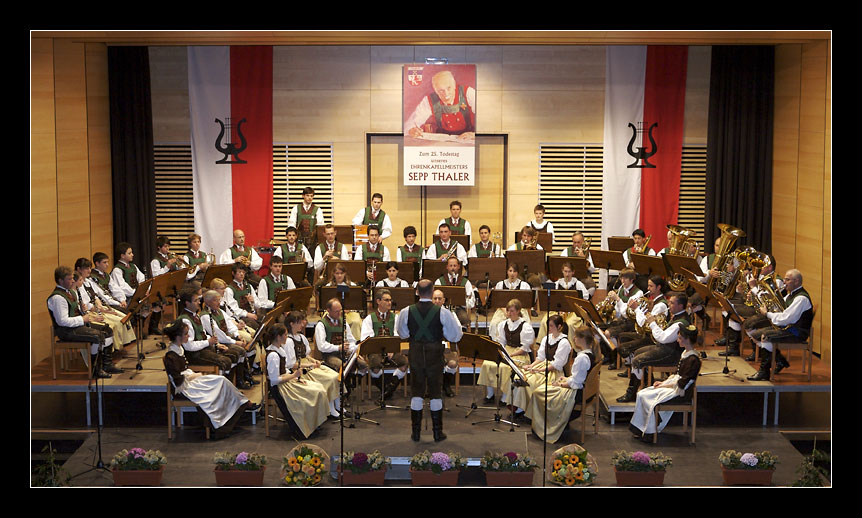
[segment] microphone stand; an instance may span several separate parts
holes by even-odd
[[[548,314],[546,320],[547,333],[545,339],[545,351],[546,355],[545,366],[545,376],[544,385],[545,389],[544,396],[544,404],[543,443],[543,487],[545,486],[547,463],[547,426],[548,398],[547,389],[548,385],[549,363],[547,356],[548,345],[550,341],[550,330],[549,326],[550,310],[550,302],[551,290],[555,286],[550,282],[546,282],[543,287],[546,291],[546,299],[548,310]]]

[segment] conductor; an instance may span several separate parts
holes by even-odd
[[[442,375],[445,362],[443,340],[458,342],[463,334],[459,322],[453,313],[446,308],[435,305],[432,301],[434,286],[432,281],[423,278],[418,285],[419,302],[400,312],[396,324],[398,336],[409,340],[409,359],[412,392],[411,407],[412,440],[419,442],[424,401],[425,396],[429,398],[433,437],[435,442],[443,441],[446,437],[442,430]]]

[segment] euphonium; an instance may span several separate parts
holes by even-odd
[[[737,239],[746,236],[746,233],[740,229],[724,223],[719,223],[717,228],[721,229],[721,234],[717,248],[716,246],[715,259],[713,265],[721,274],[717,277],[712,277],[708,280],[707,285],[711,292],[717,293],[721,293],[726,297],[732,297],[736,284],[735,279],[738,275],[738,272],[729,272],[725,271],[730,262],[735,256],[731,251]]]
[[[668,248],[668,254],[690,257],[696,256],[699,247],[697,242],[691,238],[695,235],[694,231],[678,225],[666,225],[672,235]],[[683,275],[678,273],[674,273],[668,283],[672,290],[682,292],[686,290],[688,283],[687,279]],[[690,250],[692,246],[696,248],[694,255],[690,254]]]
[[[783,297],[776,293],[768,281],[772,278],[773,284],[775,281],[776,271],[765,278],[758,281],[758,285],[759,289],[754,301],[755,308],[766,307],[768,312],[782,312],[786,309]]]
[[[759,279],[761,273],[763,269],[771,264],[769,256],[764,253],[755,251],[754,253],[747,254],[747,260],[748,266],[754,279]],[[747,306],[754,306],[753,302],[749,301],[749,294],[751,289],[747,282],[745,282],[743,288],[743,298]]]

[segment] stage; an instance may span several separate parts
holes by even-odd
[[[97,442],[93,427],[103,423],[102,458],[106,464],[117,450],[135,446],[160,449],[169,458],[163,486],[213,486],[211,458],[214,451],[253,450],[266,455],[270,462],[264,485],[278,485],[281,458],[294,444],[280,422],[267,439],[262,416],[246,415],[231,438],[206,442],[194,411],[185,414],[183,429],[175,428],[175,438],[168,442],[166,419],[166,377],[162,364],[163,351],[154,339],[144,340],[145,359],[141,362],[142,370],[136,370],[135,346],[127,347],[126,357],[116,363],[126,371],[89,388],[83,372],[62,372],[52,381],[50,361],[44,360],[31,372],[31,398],[60,399],[33,408],[53,408],[51,417],[31,415],[32,433],[49,428],[57,438],[70,431],[86,429],[90,436],[68,460],[65,468],[73,474],[84,472],[93,463]],[[830,368],[815,357],[811,383],[802,372],[799,352],[790,357],[791,367],[782,372],[778,382],[751,382],[744,379],[755,372],[755,365],[737,357],[730,358],[729,367],[736,377],[723,376],[724,359],[718,356],[719,348],[708,347],[698,384],[698,417],[696,445],[689,445],[677,413],[655,446],[631,439],[627,420],[635,404],[618,404],[615,399],[624,392],[628,380],[617,376],[618,370],[601,369],[601,413],[598,437],[592,434],[592,418],[588,418],[585,446],[599,462],[599,485],[615,485],[609,460],[616,449],[661,451],[674,458],[674,465],[666,477],[665,485],[708,486],[722,484],[717,459],[722,448],[749,451],[770,450],[782,459],[774,478],[774,485],[790,485],[802,456],[789,442],[795,431],[825,430],[821,427],[801,426],[790,411],[783,421],[778,408],[781,396],[820,392],[831,398]],[[481,407],[484,387],[472,390],[473,367],[462,361],[459,395],[445,399],[444,429],[449,438],[440,444],[433,443],[427,411],[420,443],[409,440],[410,419],[408,410],[374,410],[375,402],[368,398],[354,402],[365,417],[379,421],[379,425],[361,422],[350,428],[352,420],[345,420],[344,449],[358,451],[380,450],[394,459],[387,485],[409,485],[408,457],[424,449],[458,451],[471,460],[471,468],[462,474],[460,486],[484,486],[484,478],[477,463],[486,450],[527,452],[542,461],[542,443],[524,422],[517,427],[494,422],[495,410],[477,409],[467,415],[474,400]],[[337,457],[341,440],[339,421],[328,421],[308,440]],[[577,419],[557,444],[547,446],[548,455],[566,443],[580,443],[581,418]],[[95,486],[112,484],[110,474],[91,472],[75,479],[73,485]],[[262,401],[262,388],[258,384],[244,393],[254,402]],[[407,407],[409,400],[400,389],[388,404]],[[542,473],[536,472],[533,486],[542,486]],[[508,411],[502,406],[499,411],[502,419],[508,419]],[[325,485],[336,486],[337,481],[328,476]],[[706,343],[712,343],[715,333],[709,332]]]

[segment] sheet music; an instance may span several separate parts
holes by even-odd
[[[512,357],[505,348],[501,344],[497,343],[498,349],[506,362],[513,371],[520,379],[522,382],[527,383],[526,378],[524,373],[516,363]]]

